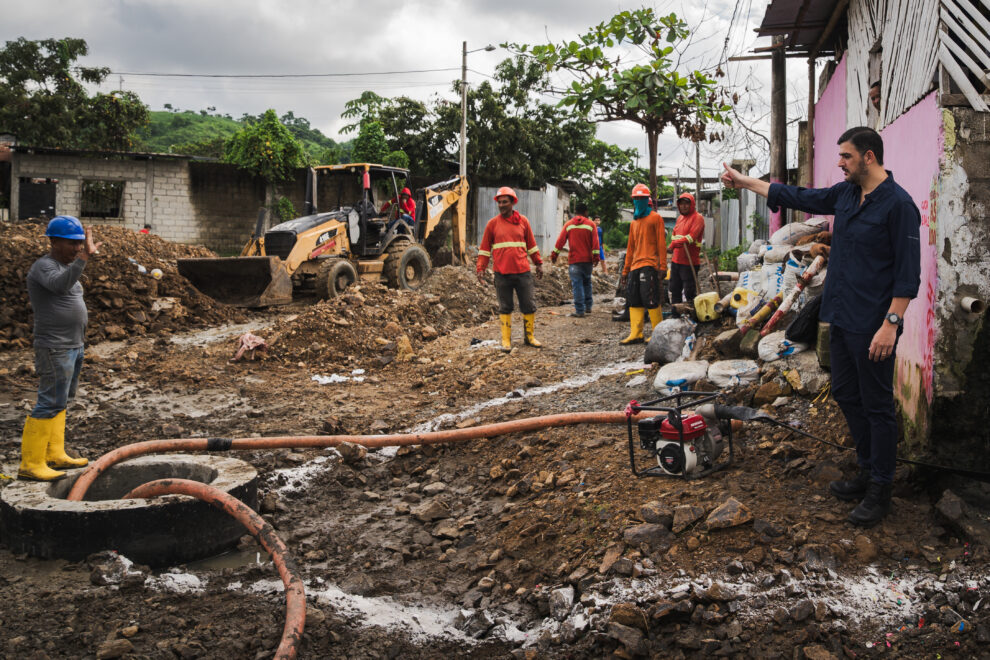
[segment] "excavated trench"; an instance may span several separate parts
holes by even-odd
[[[83,501],[69,501],[65,498],[82,471],[76,471],[63,480],[53,483],[18,481],[0,491],[0,534],[3,542],[14,552],[47,559],[60,558],[77,561],[102,550],[114,550],[139,563],[154,567],[171,565],[214,556],[234,546],[245,532],[242,525],[222,511],[200,500],[186,496],[170,496],[151,499],[120,499],[136,487],[151,481],[168,478],[187,479],[210,485],[237,498],[253,509],[257,508],[257,470],[247,462],[227,457],[188,455],[143,456],[111,467],[96,480]]]

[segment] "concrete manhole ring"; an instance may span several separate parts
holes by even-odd
[[[232,547],[247,531],[230,516],[206,503],[191,497],[175,495],[162,498],[125,500],[118,499],[138,485],[161,478],[183,478],[209,484],[232,495],[257,510],[257,471],[250,464],[233,458],[208,455],[160,455],[139,457],[113,466],[96,480],[82,502],[69,502],[65,497],[83,470],[71,470],[66,479],[52,483],[17,481],[0,491],[0,540],[13,552],[44,558],[61,558],[77,561],[102,550],[114,550],[136,562],[153,566],[173,565],[212,556]]]

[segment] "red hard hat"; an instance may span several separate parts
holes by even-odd
[[[633,188],[631,193],[631,197],[650,197],[651,193],[650,190],[646,184],[638,183]]]
[[[493,199],[497,201],[499,197],[504,196],[508,196],[512,198],[514,203],[518,203],[518,199],[515,192],[512,188],[505,186],[501,186],[498,190],[496,194]]]

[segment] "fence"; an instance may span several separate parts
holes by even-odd
[[[723,251],[730,250],[742,244],[748,244],[759,239],[767,240],[769,236],[769,212],[765,198],[754,195],[746,191],[740,191],[740,199],[722,199],[716,222],[706,223],[705,244],[717,247]],[[785,210],[782,222],[791,222],[791,210]]]

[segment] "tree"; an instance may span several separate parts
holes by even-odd
[[[570,74],[573,79],[568,87],[549,90],[562,96],[560,105],[573,108],[583,116],[591,116],[595,122],[631,121],[643,127],[648,139],[650,188],[656,193],[657,140],[666,127],[674,127],[680,137],[697,141],[708,138],[715,139],[718,134],[706,135],[709,122],[721,124],[730,123],[726,113],[730,110],[714,79],[699,71],[679,74],[671,57],[675,44],[684,40],[689,34],[686,24],[675,15],[657,16],[652,9],[621,12],[571,41],[538,45],[508,43],[502,45],[512,52],[531,58],[548,72],[555,71]],[[646,63],[632,57],[633,64],[623,65],[621,47],[636,47],[646,55]]]
[[[228,143],[224,160],[266,180],[266,206],[271,209],[278,184],[291,179],[295,169],[306,165],[304,150],[300,144],[279,120],[274,109],[269,109],[261,117],[260,121],[247,126],[234,135]]]
[[[136,131],[148,122],[148,109],[132,92],[117,92],[89,96],[83,84],[100,84],[110,74],[107,67],[82,67],[74,64],[77,59],[88,54],[87,43],[81,39],[52,39],[33,41],[19,38],[14,41],[8,41],[0,51],[0,126],[16,135],[21,144],[72,149],[128,149],[136,138]]]
[[[366,117],[360,121],[360,131],[352,152],[352,158],[354,162],[383,163],[389,152],[381,123],[374,119]]]

